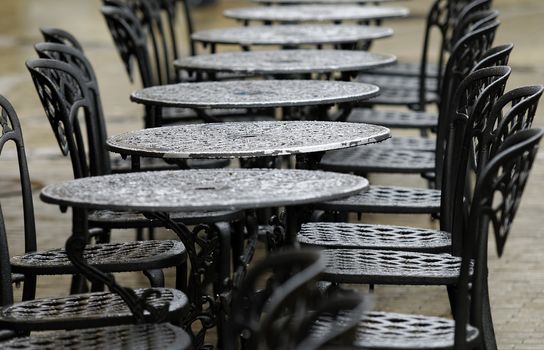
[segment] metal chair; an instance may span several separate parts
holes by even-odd
[[[2,213],[0,209],[0,304],[4,307],[0,311],[0,328],[21,331],[67,329],[125,324],[152,319],[155,315],[141,310],[133,315],[133,310],[127,306],[119,295],[109,292],[95,292],[56,298],[29,300],[14,304],[11,280],[11,270],[25,274],[23,297],[29,299],[34,297],[36,276],[42,274],[74,274],[80,272],[70,262],[66,253],[63,249],[36,252],[36,237],[32,198],[22,134],[18,119],[13,108],[5,98],[0,96],[2,134],[0,138],[0,150],[8,143],[13,142],[16,148],[23,202],[23,215],[25,235],[25,248],[26,254],[9,260],[9,251]],[[185,249],[179,241],[150,241],[121,244],[107,244],[82,247],[82,259],[87,260],[87,264],[106,272],[139,271],[146,269],[158,269],[181,265],[185,259]],[[145,298],[170,321],[178,321],[185,312],[188,303],[185,295],[177,289],[156,288],[145,290],[136,290],[134,294]],[[67,136],[65,140],[67,144],[73,142],[73,138]],[[166,302],[170,305],[165,309]]]
[[[544,130],[538,129],[525,129],[503,139],[499,136],[494,137],[493,146],[496,152],[484,167],[475,188],[474,196],[469,215],[461,225],[464,237],[462,253],[462,257],[453,257],[447,254],[426,254],[420,257],[419,266],[412,263],[417,257],[413,254],[398,255],[404,264],[409,264],[412,276],[418,276],[419,284],[448,284],[455,287],[455,297],[452,303],[455,316],[455,321],[442,318],[375,312],[364,314],[356,331],[357,339],[349,346],[339,347],[343,349],[350,348],[379,349],[389,348],[402,349],[468,349],[475,348],[496,349],[496,345],[489,302],[487,279],[488,275],[487,263],[488,232],[490,225],[495,236],[498,249],[502,251],[515,215],[520,203],[522,194]],[[345,267],[349,266],[354,273],[357,268],[365,266],[363,261],[354,261],[354,255],[364,255],[370,252],[338,249],[326,249],[323,253],[331,259],[333,253],[337,262],[345,258]],[[324,274],[324,279],[329,280],[347,282],[344,269],[341,273],[335,266],[335,262],[329,262]],[[327,330],[328,326],[325,318],[320,326]],[[462,194],[455,199],[462,202]],[[461,208],[459,215],[465,216]]]
[[[491,123],[498,118],[497,114],[492,115],[490,107],[502,94],[511,71],[509,67],[502,66],[483,69],[470,74],[461,84],[455,98],[455,109],[449,114],[451,135],[448,136],[444,174],[444,180],[441,185],[439,204],[441,231],[408,227],[343,223],[309,223],[303,225],[298,237],[299,243],[328,247],[336,247],[340,248],[355,247],[366,249],[375,249],[398,250],[428,252],[442,252],[451,250],[452,238],[453,209],[451,203],[453,196],[459,191],[465,191],[465,174],[459,174],[456,169],[467,169],[470,158],[461,156],[462,149],[457,140],[463,137],[470,139],[473,134],[478,134],[478,125]],[[466,124],[455,122],[456,114],[466,115],[469,119]],[[412,199],[414,210],[420,203],[420,210],[425,209],[424,204]],[[531,102],[537,104],[539,93]],[[490,127],[485,133],[490,134],[495,130]],[[399,190],[399,198],[404,192]],[[343,209],[351,208],[344,204]],[[372,208],[373,202],[367,205]],[[397,212],[401,212],[399,205]],[[495,113],[501,113],[500,109]]]
[[[437,133],[435,152],[420,152],[401,149],[397,150],[383,149],[368,147],[358,147],[340,151],[327,152],[321,161],[320,167],[327,170],[343,172],[353,172],[361,174],[367,174],[373,172],[426,174],[431,173],[440,174],[443,160],[443,145],[445,137],[445,130],[448,125],[447,121],[450,102],[447,97],[455,91],[459,83],[463,79],[472,71],[483,55],[491,47],[499,22],[493,21],[492,23],[474,31],[462,38],[454,48],[447,64],[441,93],[444,97],[440,106],[439,123]],[[435,186],[439,188],[441,180],[439,176],[431,176]]]

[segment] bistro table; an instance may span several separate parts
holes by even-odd
[[[285,107],[319,106],[326,107],[336,104],[346,104],[374,97],[379,93],[379,89],[376,85],[354,82],[310,80],[244,80],[242,81],[199,82],[191,83],[183,83],[151,87],[139,90],[131,94],[132,101],[146,105],[153,120],[151,125],[161,125],[161,107],[168,107],[202,109],[270,108]],[[326,118],[326,108],[323,113],[317,113],[314,118]],[[349,112],[347,108],[339,118],[343,118]]]
[[[396,57],[392,55],[372,53],[364,51],[342,50],[275,50],[273,51],[230,52],[207,55],[190,56],[175,61],[174,64],[178,69],[182,69],[190,73],[196,72],[199,77],[203,73],[211,75],[222,72],[249,75],[262,75],[271,76],[301,74],[345,72],[348,76],[357,72],[384,66],[396,63]]]
[[[313,45],[319,48],[323,45],[352,46],[358,43],[389,37],[393,35],[393,30],[389,28],[373,26],[351,25],[317,24],[308,24],[304,25],[287,25],[240,27],[220,28],[196,32],[191,35],[191,39],[195,42],[200,42],[205,46],[210,45],[210,49],[211,53],[215,53],[217,44],[234,45],[241,45],[244,49],[254,45],[267,46],[299,47],[305,45]]]
[[[295,5],[291,6],[259,7],[250,7],[224,10],[224,15],[229,18],[240,20],[247,24],[251,21],[257,21],[269,23],[275,22],[280,23],[321,22],[330,22],[355,21],[359,22],[378,21],[385,19],[392,18],[405,17],[409,15],[409,9],[401,7],[365,6],[351,5]]]
[[[230,279],[219,279],[219,283],[227,287],[208,297],[202,285],[195,242],[196,238],[188,227],[170,220],[168,213],[180,211],[211,210],[239,210],[287,206],[287,218],[295,221],[298,208],[306,204],[345,197],[361,191],[368,186],[368,180],[358,176],[318,171],[266,169],[208,169],[206,170],[188,170],[130,173],[83,178],[46,186],[41,193],[41,198],[44,202],[72,208],[74,212],[74,232],[65,245],[69,258],[83,275],[93,281],[103,282],[113,291],[117,292],[130,305],[141,305],[142,309],[146,309],[145,298],[139,299],[117,284],[114,279],[105,274],[98,269],[87,264],[83,257],[83,250],[86,244],[86,220],[87,210],[98,210],[102,209],[144,212],[147,216],[161,220],[165,226],[175,232],[186,247],[192,265],[187,293],[191,302],[191,318],[188,324],[198,319],[207,325],[214,324],[217,310],[221,314],[228,307],[217,303],[228,302]],[[296,234],[296,227],[290,224],[285,227],[291,230],[292,235]]]

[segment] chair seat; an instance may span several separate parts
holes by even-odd
[[[392,65],[376,68],[364,73],[365,74],[389,75],[400,76],[407,76],[416,77],[420,75],[421,67],[420,63],[409,63],[399,62]],[[438,77],[438,65],[432,64],[427,63],[427,76],[435,78]]]
[[[413,87],[399,88],[380,88],[380,94],[376,97],[375,97],[360,103],[363,105],[381,105],[404,106],[415,106],[420,104],[419,93],[418,89]],[[438,103],[438,93],[426,91],[424,99],[425,104]]]
[[[314,206],[320,209],[332,211],[339,211],[369,213],[388,213],[411,214],[431,214],[440,212],[441,191],[432,189],[402,187],[388,186],[377,186],[371,185],[367,190],[354,195],[336,200],[319,203]]]
[[[91,245],[86,247],[83,255],[89,264],[96,267],[105,272],[118,272],[139,271],[149,269],[161,269],[179,265],[185,260],[186,256],[185,246],[179,241],[171,240],[149,240]],[[61,248],[29,253],[11,258],[12,271],[23,273],[46,275],[77,273],[77,269],[73,266],[64,249]]]
[[[65,331],[56,331],[44,335],[40,334],[33,334],[30,336],[13,339],[0,344],[0,348],[7,350],[16,350],[71,349],[75,350],[86,349],[93,350],[99,348],[107,348],[109,350],[124,350],[128,349],[149,350],[161,349],[162,350],[186,350],[192,348],[190,336],[181,328],[168,324],[165,323],[161,324],[151,324],[129,325],[84,329]]]
[[[457,282],[460,270],[461,258],[446,254],[438,254],[389,250],[325,248],[322,252],[326,256],[327,264],[322,279],[327,281],[339,283],[386,284],[417,285],[451,285]]]
[[[448,232],[427,229],[399,226],[326,222],[314,222],[303,224],[297,236],[298,242],[302,245],[332,248],[346,248],[396,250],[402,250],[428,252],[445,252],[451,245],[451,236]]]
[[[145,157],[140,159],[140,163],[141,171],[179,170],[178,169],[187,167],[197,169],[220,168],[226,167],[230,164],[230,160],[226,159],[194,159],[186,160],[182,159],[178,160],[172,160],[168,162],[160,158],[153,158]],[[130,160],[124,160],[120,155],[116,154],[111,161],[112,173],[121,173],[132,172],[132,166]]]
[[[261,112],[257,113],[247,109],[208,109],[203,112],[211,118],[219,120],[224,122],[229,121],[251,121],[270,120],[274,120],[274,115]],[[164,125],[168,125],[181,122],[194,122],[196,121],[201,122],[206,119],[199,115],[195,110],[187,108],[180,108],[166,107],[162,109],[162,120]]]
[[[352,172],[365,174],[373,172],[394,173],[421,173],[432,172],[435,167],[435,156],[434,152],[428,152],[405,150],[396,150],[388,149],[367,145],[337,151],[327,152],[321,160],[320,167],[327,170],[343,172]]]
[[[0,310],[0,328],[21,331],[38,331],[64,329],[71,329],[114,326],[125,324],[134,324],[135,320],[129,308],[119,295],[109,292],[96,292],[92,293],[77,294],[63,297],[38,299],[17,303]],[[182,292],[176,289],[158,288],[138,289],[134,290],[137,296],[141,297],[145,291],[154,291],[158,294],[151,293],[147,298],[147,302],[158,309],[169,302],[167,321],[178,321],[188,307],[188,299]],[[150,320],[150,314],[146,311],[144,317]]]
[[[437,127],[438,123],[438,119],[436,115],[432,113],[408,111],[389,111],[364,108],[355,108],[347,118],[347,122],[355,122],[379,125],[391,128],[425,129]]]
[[[349,348],[380,349],[413,349],[438,350],[453,349],[454,344],[455,324],[454,320],[439,317],[393,313],[389,312],[369,312],[362,315],[359,323],[355,331],[355,338]],[[312,331],[317,337],[320,333],[328,333],[333,322],[333,318],[325,315],[316,321]],[[478,329],[469,325],[467,329],[466,339],[471,348],[479,340],[479,333]]]
[[[158,227],[163,227],[164,225],[161,221],[147,218],[142,214],[133,212],[102,210],[98,210],[89,213],[88,219],[90,227],[97,227],[115,229]],[[171,217],[174,221],[181,222],[187,225],[213,223],[223,221],[231,221],[243,217],[243,212],[237,211],[192,211],[190,212],[180,212],[172,213]]]
[[[371,75],[362,74],[357,77],[357,81],[376,85],[385,90],[394,89],[405,89],[409,88],[419,90],[420,81],[419,77],[402,76],[384,75],[379,75],[375,74]],[[426,87],[427,91],[431,91],[438,92],[438,83],[437,78],[427,78],[426,83]]]
[[[399,149],[419,151],[436,151],[436,140],[428,138],[420,137],[392,137],[388,139],[378,143],[373,144],[372,147],[377,147],[389,149]]]

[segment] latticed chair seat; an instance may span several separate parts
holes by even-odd
[[[357,80],[362,82],[376,85],[380,87],[380,89],[386,90],[393,89],[414,89],[418,92],[420,81],[419,77],[396,76],[388,75],[365,75],[363,76],[359,76]],[[426,89],[429,91],[438,91],[438,82],[436,78],[427,78],[426,83]]]
[[[339,283],[384,284],[417,285],[452,285],[458,281],[461,263],[461,258],[446,254],[437,254],[388,250],[327,248],[322,250],[327,260],[327,266],[323,274],[323,280]]]
[[[363,102],[361,103],[364,105],[377,105],[375,104],[385,105],[418,106],[420,103],[419,91],[415,88],[409,87],[405,89],[401,88],[392,88],[382,89],[380,88],[380,94],[376,97]],[[428,91],[425,93],[424,102],[427,104],[438,102],[439,98],[437,93]]]
[[[149,269],[162,269],[181,264],[186,258],[185,246],[180,241],[170,240],[149,240],[147,241],[138,241],[90,245],[86,247],[83,256],[89,264],[96,267],[105,272],[118,272],[139,271]],[[77,273],[78,271],[69,259],[64,249],[59,248],[29,253],[11,258],[12,270],[16,272],[42,275],[53,274],[68,274]]]
[[[349,348],[380,349],[434,349],[438,350],[453,349],[454,345],[455,321],[440,317],[382,312],[369,312],[362,315],[361,319],[355,331],[355,338]],[[311,332],[317,336],[330,331],[331,324],[335,321],[331,317],[323,316],[315,323]],[[479,333],[478,328],[468,325],[466,335],[467,345],[471,348],[478,343]]]
[[[363,73],[366,75],[368,74],[401,76],[418,77],[421,71],[421,63],[396,63],[396,64],[384,67],[377,68]],[[438,65],[429,63],[427,63],[427,76],[436,78],[438,75]]]
[[[161,221],[147,218],[140,213],[122,211],[100,210],[89,212],[89,224],[93,227],[109,228],[113,229],[118,228],[137,228],[162,227],[165,225]],[[239,219],[243,217],[243,212],[237,211],[189,211],[187,212],[178,212],[172,213],[170,217],[175,221],[190,225],[212,223],[223,221],[227,221]]]
[[[342,150],[327,152],[321,160],[320,167],[327,170],[346,172],[366,173],[373,172],[398,173],[425,173],[434,171],[435,167],[435,156],[434,152],[426,152],[407,150],[395,150],[369,146],[363,146]]]
[[[213,120],[220,121],[229,121],[233,120],[240,121],[251,121],[270,120],[274,120],[275,118],[273,114],[268,115],[264,113],[253,113],[246,109],[209,109],[202,111],[209,117],[209,121]],[[165,107],[161,109],[162,125],[169,125],[181,122],[190,122],[206,120],[206,117],[198,114],[195,110],[187,108],[181,108]]]
[[[436,147],[436,140],[428,138],[418,137],[393,137],[378,143],[373,144],[373,147],[377,147],[391,149],[398,149],[420,151],[435,151]]]
[[[153,350],[157,349],[166,350],[184,350],[192,348],[190,336],[183,330],[170,324],[151,324],[129,325],[85,329],[65,331],[58,331],[42,335],[33,335],[12,340],[0,343],[0,348],[8,350],[44,350],[71,349],[75,350],[86,349],[92,350],[97,349],[122,350],[129,349],[136,350]]]
[[[135,318],[123,299],[117,294],[109,292],[96,292],[92,293],[77,294],[64,297],[38,299],[17,303],[0,310],[0,327],[20,331],[34,331],[112,326],[135,323]],[[147,297],[146,302],[156,308],[161,308],[168,302],[166,321],[179,321],[188,307],[188,299],[182,292],[176,289],[158,288],[133,290],[140,298],[146,293]],[[151,315],[146,310],[143,317],[151,319]]]
[[[356,122],[380,125],[392,128],[425,129],[437,127],[438,123],[438,118],[436,114],[426,112],[404,111],[394,111],[378,110],[363,108],[356,108],[351,113],[347,119],[348,122]]]
[[[441,191],[432,189],[385,186],[377,186],[371,185],[368,189],[355,195],[333,201],[329,201],[316,204],[314,208],[333,211],[342,211],[366,213],[400,213],[413,214],[417,213],[426,214],[440,213]]]
[[[451,235],[447,232],[428,229],[406,227],[400,226],[393,226],[362,224],[317,222],[304,224],[297,236],[298,242],[302,245],[307,245],[324,247],[329,248],[342,248],[397,250],[432,252],[446,252],[451,246]]]

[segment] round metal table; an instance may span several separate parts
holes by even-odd
[[[191,37],[193,41],[212,45],[211,51],[214,52],[216,44],[225,44],[245,46],[260,45],[296,46],[309,45],[334,45],[351,44],[393,36],[393,30],[389,28],[373,26],[350,25],[316,24],[314,25],[285,25],[267,26],[235,27],[215,29],[197,32],[193,33]]]
[[[372,53],[363,51],[345,50],[275,50],[273,51],[232,52],[186,57],[175,61],[174,65],[179,69],[183,69],[189,72],[201,72],[212,73],[225,72],[252,75],[274,75],[320,73],[347,72],[355,72],[385,66],[396,62],[396,57],[391,55]]]
[[[368,6],[347,5],[295,5],[291,6],[259,7],[253,7],[230,9],[223,11],[226,17],[247,22],[252,21],[287,23],[312,22],[323,22],[328,21],[332,22],[353,21],[372,21],[393,18],[405,17],[409,15],[409,9],[402,7]]]
[[[131,94],[131,100],[137,103],[161,107],[174,107],[204,109],[210,108],[219,109],[242,108],[263,108],[326,105],[364,100],[376,96],[380,90],[377,86],[368,84],[353,82],[322,81],[314,80],[245,80],[243,81],[201,82],[193,83],[184,83],[151,87],[139,90]]]
[[[323,122],[317,121],[265,121],[261,122],[247,122],[192,124],[145,129],[126,133],[110,137],[107,141],[107,150],[125,155],[171,159],[184,158],[235,158],[292,155],[327,151],[352,147],[378,142],[390,137],[390,130],[381,126],[357,123]]]

